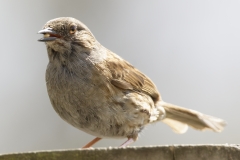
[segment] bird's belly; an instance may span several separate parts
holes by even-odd
[[[121,91],[117,90],[112,90],[109,83],[99,82],[98,84],[87,81],[80,79],[76,80],[58,81],[47,79],[47,85],[48,93],[53,107],[60,117],[73,126],[83,131],[95,136],[105,138],[105,137],[114,138],[122,138],[134,136],[138,134],[144,127],[149,121],[150,115],[143,112],[142,108],[152,106],[154,105],[152,101],[148,102],[153,104],[146,104],[146,98],[150,98],[139,95],[133,92],[125,93]],[[138,102],[134,97],[138,96]]]
[[[108,125],[103,125],[109,123],[107,117],[110,116],[105,114],[116,114],[109,111],[108,107],[111,102],[107,101],[103,101],[106,97],[99,88],[95,86],[88,83],[88,84],[83,81],[81,83],[80,79],[75,85],[74,83],[70,84],[70,83],[62,85],[63,84],[55,84],[56,86],[51,85],[47,85],[48,91],[49,96],[53,107],[60,117],[70,124],[77,128],[95,136],[101,137],[107,135],[107,131],[108,129]]]

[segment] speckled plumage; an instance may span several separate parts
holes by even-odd
[[[47,36],[39,40],[46,42],[49,61],[46,73],[46,81],[48,93],[53,107],[60,117],[70,124],[79,129],[100,138],[110,137],[111,138],[129,138],[136,140],[142,129],[148,124],[161,120],[169,125],[177,132],[181,133],[186,131],[187,124],[199,130],[208,129],[219,132],[223,129],[224,123],[221,119],[213,118],[206,118],[207,123],[201,119],[206,116],[198,112],[186,109],[163,102],[157,89],[153,82],[146,76],[120,57],[104,47],[98,42],[88,28],[82,23],[74,18],[66,17],[62,17],[47,22],[40,33]]]

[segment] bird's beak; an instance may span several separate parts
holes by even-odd
[[[39,31],[38,34],[42,34],[45,36],[37,41],[43,42],[52,41],[53,41],[58,38],[60,38],[60,36],[51,28],[46,28],[44,29]]]

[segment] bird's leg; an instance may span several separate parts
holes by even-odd
[[[81,148],[88,148],[95,144],[96,143],[103,138],[95,137],[97,138],[95,138],[83,147]]]
[[[127,138],[129,139],[125,142],[120,146],[119,145],[120,148],[125,147],[129,145],[134,142],[136,141],[132,138]]]

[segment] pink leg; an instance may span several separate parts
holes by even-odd
[[[125,147],[129,145],[135,141],[133,138],[128,138],[128,140],[121,145],[120,148]]]
[[[96,143],[103,138],[96,137],[96,138],[91,141],[83,147],[81,148],[88,148],[95,144]]]

